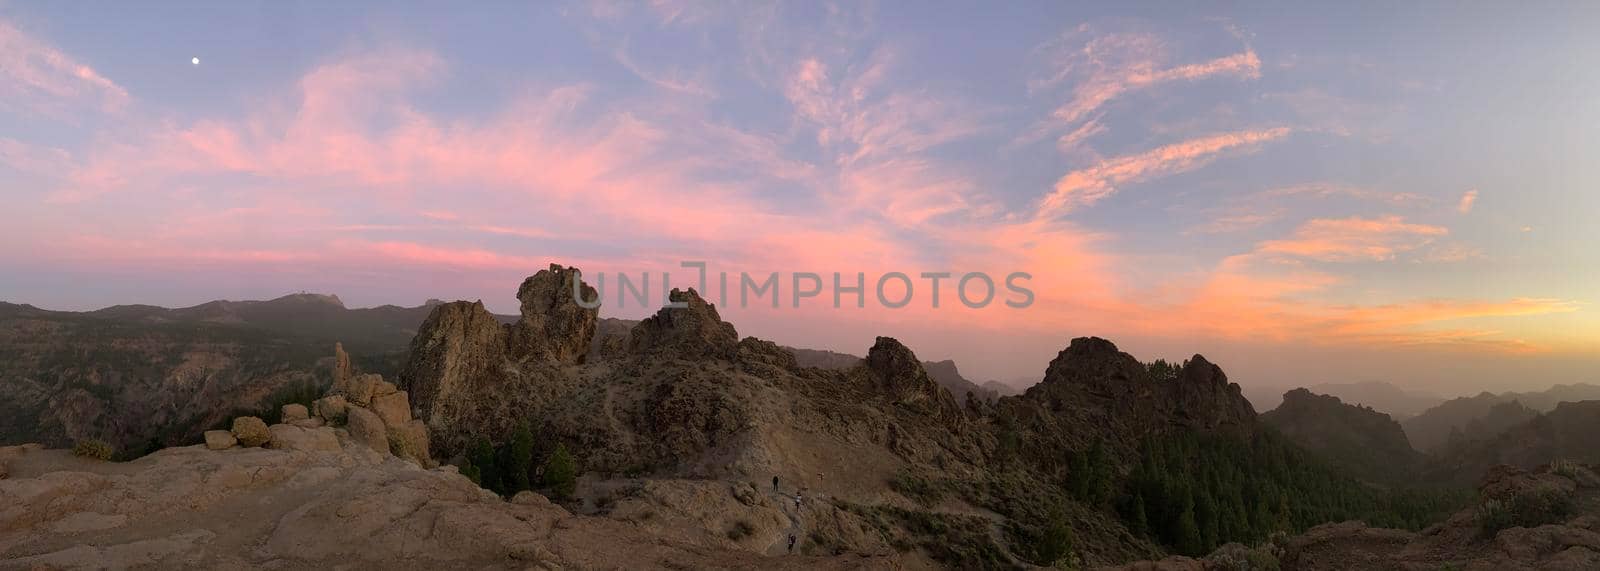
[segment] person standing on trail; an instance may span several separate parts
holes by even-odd
[[[795,498],[795,506],[797,510],[801,507],[802,499],[802,492],[797,491]]]
[[[773,491],[776,494],[779,490],[779,477],[775,474],[772,479]]]
[[[788,552],[791,553],[793,552],[796,542],[796,537],[794,534],[790,534],[788,538]]]

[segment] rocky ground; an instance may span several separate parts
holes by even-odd
[[[577,515],[529,491],[507,502],[447,468],[428,470],[411,461],[376,452],[338,428],[309,429],[335,439],[339,446],[330,450],[295,450],[246,447],[212,450],[202,446],[171,448],[129,463],[114,463],[76,458],[66,451],[27,447],[0,449],[9,477],[0,482],[0,569],[210,568],[267,569],[435,569],[440,568],[539,569],[901,569],[895,557],[864,555],[817,556],[789,554],[781,547],[793,509],[765,495],[717,483],[641,482],[642,491],[605,517]],[[700,532],[704,525],[678,525],[702,516],[695,507],[738,505],[741,491],[747,499],[746,519],[764,524],[741,541]]]

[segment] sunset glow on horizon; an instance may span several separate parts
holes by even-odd
[[[693,284],[683,261],[704,261],[712,272],[866,274],[867,290],[885,272],[1028,273],[1037,301],[1027,309],[962,307],[948,280],[940,308],[831,307],[831,288],[804,307],[720,307],[739,332],[788,345],[863,354],[876,335],[896,336],[926,360],[954,359],[971,380],[1033,381],[1073,336],[1104,336],[1145,361],[1203,353],[1243,384],[1282,385],[1379,380],[1447,395],[1600,380],[1600,231],[1600,34],[1600,5],[1476,6],[1289,7],[1242,11],[1037,4],[939,9],[895,3],[702,4],[597,2],[542,3],[465,13],[445,4],[393,11],[387,5],[242,3],[179,6],[28,4],[0,5],[0,271],[0,300],[68,311],[136,303],[186,307],[214,299],[265,299],[301,290],[336,294],[352,307],[477,298],[498,313],[514,313],[519,281],[553,262],[607,275],[671,272],[674,286]],[[630,305],[600,314],[637,319],[651,311]]]

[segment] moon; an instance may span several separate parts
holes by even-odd
[[[191,63],[194,65],[199,65],[200,61],[201,60],[197,57],[193,57],[192,59],[191,57]]]

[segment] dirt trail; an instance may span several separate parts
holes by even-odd
[[[790,526],[766,549],[765,554],[771,556],[781,556],[789,553],[788,540],[790,536],[796,537],[796,549],[800,548],[800,543],[804,538],[803,529],[800,519],[801,515],[795,505],[794,496],[778,492],[771,492],[766,495],[776,502],[779,508],[790,521]]]

